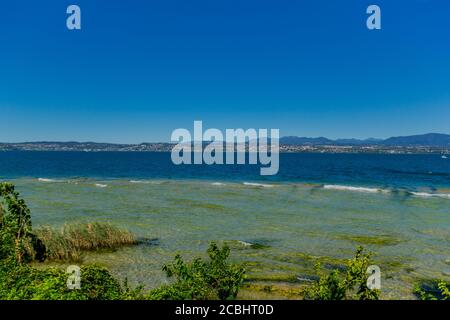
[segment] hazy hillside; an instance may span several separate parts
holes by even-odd
[[[291,145],[369,145],[392,146],[397,146],[401,147],[414,146],[437,147],[450,147],[450,135],[446,134],[429,133],[429,134],[396,137],[392,137],[384,140],[372,138],[362,140],[350,138],[351,139],[339,139],[333,140],[323,137],[314,138],[290,136],[280,138],[280,144]]]

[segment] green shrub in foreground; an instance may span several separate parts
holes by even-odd
[[[228,263],[227,261],[230,251],[229,247],[225,245],[220,249],[215,243],[211,243],[207,251],[209,257],[209,261],[204,261],[198,258],[189,263],[184,262],[180,255],[175,256],[175,260],[172,264],[166,265],[163,268],[169,278],[174,278],[174,283],[170,285],[151,291],[147,298],[152,299],[188,300],[195,299],[202,300],[235,299],[245,276],[245,270],[242,266]]]
[[[224,299],[236,299],[239,288],[243,281],[245,272],[244,268],[238,265],[228,263],[227,260],[230,252],[227,246],[220,248],[212,242],[207,252],[210,260],[206,261],[198,258],[189,263],[185,263],[179,255],[172,264],[164,266],[167,276],[175,279],[174,283],[151,291],[145,296],[142,291],[142,287],[131,290],[126,283],[122,284],[109,273],[107,269],[95,265],[81,266],[81,289],[67,289],[67,282],[69,275],[63,270],[55,268],[38,269],[25,264],[20,264],[16,262],[0,261],[0,300],[108,300],[149,299],[155,300],[164,299],[178,300],[191,299],[211,300]]]
[[[419,299],[424,300],[450,300],[450,284],[442,280],[433,280],[429,282],[425,282],[421,284],[417,284],[414,289],[414,293]]]
[[[379,290],[372,290],[367,287],[367,281],[368,277],[367,270],[368,266],[371,265],[371,254],[364,253],[364,249],[362,247],[358,247],[354,258],[347,261],[345,272],[335,270],[328,274],[322,274],[319,280],[311,286],[304,289],[304,298],[310,300],[375,300],[379,299]],[[320,265],[318,265],[316,269],[320,270]]]
[[[116,300],[137,299],[141,298],[140,292],[141,288],[134,290],[130,290],[126,284],[122,285],[104,268],[95,265],[81,266],[81,289],[68,289],[67,282],[69,275],[64,270],[53,268],[39,269],[24,265],[2,263],[0,266],[0,300]]]
[[[41,261],[45,259],[45,248],[41,240],[32,232],[31,216],[29,208],[26,205],[24,200],[19,198],[19,193],[16,192],[14,186],[9,183],[0,183],[0,260],[10,260],[19,263],[26,263],[32,260],[39,260]]]

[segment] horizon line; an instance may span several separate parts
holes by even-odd
[[[0,142],[0,144],[17,144],[40,143],[72,143],[85,144],[89,143],[102,144],[127,145],[155,144],[175,144],[180,142],[167,141],[167,142],[160,141],[158,142],[151,142],[145,141],[137,143],[123,142],[105,142],[91,141],[69,140],[37,140],[35,141],[6,142]],[[286,138],[296,138],[315,139],[319,139],[323,138],[335,142],[341,140],[347,140],[366,141],[371,140],[384,141],[391,138],[408,137],[420,136],[431,135],[445,135],[450,136],[450,133],[439,133],[432,132],[428,133],[409,135],[391,136],[387,138],[377,138],[373,137],[365,138],[338,138],[334,139],[328,138],[324,136],[317,136],[313,137],[309,136],[289,135],[280,137],[279,140]],[[202,140],[200,141],[190,140],[190,142],[210,142],[214,140]],[[226,142],[224,139],[222,142]]]

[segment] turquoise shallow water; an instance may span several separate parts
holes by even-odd
[[[166,281],[161,269],[163,264],[172,260],[176,252],[188,258],[203,253],[210,241],[230,241],[233,251],[232,259],[248,263],[250,274],[258,276],[278,274],[300,276],[311,274],[312,262],[306,256],[339,258],[350,258],[359,242],[376,253],[375,261],[382,269],[384,298],[411,298],[412,282],[419,278],[450,278],[450,199],[445,190],[439,190],[439,196],[432,197],[422,192],[390,191],[378,188],[360,188],[335,185],[272,182],[264,184],[214,180],[122,179],[95,179],[91,178],[61,179],[16,178],[12,179],[32,210],[33,223],[37,226],[46,225],[58,226],[73,221],[106,221],[129,229],[138,235],[152,240],[146,245],[125,248],[112,253],[88,255],[84,263],[98,262],[107,266],[117,275],[128,278],[131,283],[154,287]],[[265,244],[264,249],[252,249],[246,243]],[[375,239],[383,239],[383,243],[374,243]]]
[[[412,298],[411,291],[414,282],[422,278],[450,278],[450,161],[438,155],[317,154],[280,154],[280,172],[277,176],[261,177],[257,166],[174,166],[168,153],[0,152],[0,180],[12,181],[30,206],[34,225],[60,226],[64,223],[86,221],[106,221],[131,230],[140,237],[148,239],[146,244],[101,254],[88,254],[83,263],[97,262],[109,267],[115,274],[135,284],[143,284],[150,289],[167,281],[160,268],[178,253],[188,258],[198,255],[203,255],[210,241],[228,242],[232,249],[232,259],[246,264],[251,278],[289,280],[312,276],[314,263],[321,260],[326,268],[332,269],[341,266],[342,259],[351,258],[357,245],[362,244],[375,253],[374,261],[382,270],[382,293],[384,298]],[[260,244],[263,248],[255,249],[247,244]]]

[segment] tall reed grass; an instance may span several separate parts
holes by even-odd
[[[103,249],[112,249],[124,246],[137,244],[137,241],[133,234],[126,230],[121,229],[107,223],[93,222],[95,223],[89,223],[65,224],[61,229],[56,229],[46,226],[35,230],[36,235],[44,244],[46,248],[46,260],[76,261],[82,260],[82,251],[93,251]]]

